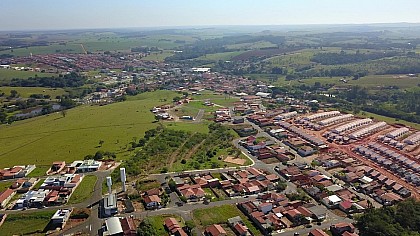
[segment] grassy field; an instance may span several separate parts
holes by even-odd
[[[245,224],[251,231],[255,235],[261,235],[260,231],[256,228],[240,210],[234,205],[224,205],[220,206],[211,208],[201,209],[197,209],[193,211],[193,217],[196,225],[200,225],[203,227],[214,224],[226,224],[228,219],[239,215]]]
[[[169,91],[158,91],[151,93],[144,93],[130,98],[125,102],[112,104],[104,106],[81,106],[68,111],[66,117],[56,113],[16,122],[11,125],[0,125],[0,167],[5,167],[22,164],[50,165],[53,161],[62,160],[68,162],[83,159],[86,155],[95,153],[99,150],[115,152],[120,160],[131,154],[126,151],[126,145],[133,140],[133,137],[142,137],[145,131],[158,126],[154,122],[154,116],[149,110],[154,106],[165,104],[164,100],[171,101],[173,97],[177,96],[177,93]],[[98,147],[99,139],[104,141],[103,147]]]
[[[147,218],[150,222],[157,233],[156,235],[168,235],[168,234],[164,227],[164,220],[167,218],[172,218],[170,217],[177,219],[177,220],[181,227],[185,226],[182,218],[178,216],[165,214],[166,215],[151,216]]]
[[[163,61],[168,57],[174,55],[174,53],[169,51],[165,51],[162,53],[152,53],[149,55],[145,57],[141,58],[141,60],[148,61]]]
[[[55,99],[56,96],[60,96],[69,94],[63,89],[61,88],[53,88],[33,87],[0,87],[0,92],[3,92],[7,94],[5,95],[9,95],[11,90],[16,90],[21,98],[29,98],[31,94],[35,94],[50,95],[51,99]]]
[[[71,196],[71,197],[68,202],[68,204],[75,204],[80,203],[86,200],[91,197],[95,184],[97,180],[97,177],[92,175],[85,175],[82,181],[76,189]]]
[[[0,69],[0,82],[7,82],[14,78],[27,79],[25,78],[33,77],[36,75],[40,77],[48,77],[57,76],[56,74],[48,73],[44,73],[29,71],[21,71],[9,69]]]
[[[46,235],[41,233],[47,225],[49,223],[50,219],[55,212],[54,210],[50,211],[46,211],[30,213],[24,213],[8,214],[8,215],[4,223],[0,228],[0,235]]]
[[[187,131],[203,133],[208,133],[209,131],[208,126],[208,122],[193,123],[189,122],[164,122],[162,123],[166,126],[165,127],[176,130],[180,130]]]
[[[36,169],[31,172],[28,176],[29,177],[40,177],[45,176],[47,171],[48,171],[51,166],[49,165],[40,165],[36,166]]]

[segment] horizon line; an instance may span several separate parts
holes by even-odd
[[[117,27],[91,27],[69,28],[55,28],[47,29],[49,28],[27,29],[20,29],[12,30],[0,29],[0,32],[35,32],[58,31],[67,31],[102,30],[117,30],[140,29],[154,30],[157,29],[161,30],[180,29],[198,29],[213,28],[236,27],[293,27],[316,26],[318,27],[323,26],[360,26],[395,25],[399,24],[404,25],[416,25],[420,26],[420,22],[372,22],[370,23],[319,23],[285,24],[262,24],[230,25],[187,25],[169,26],[165,25],[159,26],[139,26]]]

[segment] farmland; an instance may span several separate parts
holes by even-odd
[[[0,131],[2,135],[0,139],[0,166],[5,167],[22,164],[50,165],[52,161],[61,160],[68,162],[79,159],[89,154],[93,154],[99,150],[115,152],[118,158],[125,158],[131,154],[126,151],[126,145],[135,137],[142,137],[145,131],[155,126],[153,114],[147,111],[154,106],[164,104],[163,99],[171,100],[177,93],[165,91],[141,94],[135,97],[130,97],[129,101],[102,106],[81,106],[68,111],[65,118],[56,113],[27,120],[16,122],[11,125],[0,125]],[[104,141],[103,147],[98,148],[99,139]]]

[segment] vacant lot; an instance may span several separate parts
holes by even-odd
[[[158,91],[151,93],[144,93],[134,97],[129,97],[129,101],[102,106],[82,106],[69,110],[65,117],[57,113],[17,122],[10,125],[0,125],[0,167],[6,167],[25,164],[48,165],[57,160],[63,160],[67,162],[83,159],[86,155],[95,153],[99,150],[115,152],[119,159],[127,158],[130,154],[125,146],[135,138],[143,137],[145,131],[158,126],[154,121],[154,115],[148,110],[155,106],[165,104],[164,100],[170,101],[178,94],[168,91]],[[99,148],[99,140],[104,140],[103,146]]]
[[[68,203],[71,204],[75,204],[80,203],[90,198],[94,189],[95,184],[97,180],[97,177],[92,175],[88,175],[84,177],[82,181],[71,196]]]
[[[240,210],[234,205],[224,205],[222,206],[204,209],[198,209],[193,211],[193,217],[196,224],[202,226],[200,227],[205,227],[214,224],[226,224],[228,219],[236,216],[240,216],[243,221],[246,225],[251,231],[255,235],[262,235],[256,228]]]
[[[48,211],[29,213],[23,213],[9,214],[6,219],[4,223],[0,228],[0,235],[46,235],[41,233],[49,222],[51,218],[55,211],[54,210]]]

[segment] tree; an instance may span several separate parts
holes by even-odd
[[[158,235],[158,234],[156,230],[153,226],[149,219],[147,218],[145,218],[140,224],[137,230],[137,234],[143,236],[154,236]]]
[[[67,112],[64,108],[63,110],[60,111],[62,112],[60,112],[63,118],[66,117]]]
[[[11,90],[10,93],[10,97],[14,98],[17,97],[18,97],[18,92],[15,90]]]
[[[186,203],[188,200],[185,196],[180,196],[180,200]]]
[[[99,144],[101,148],[104,143],[104,140],[99,140]]]
[[[279,180],[276,186],[277,193],[278,192],[284,191],[287,187],[287,184],[283,181]]]

